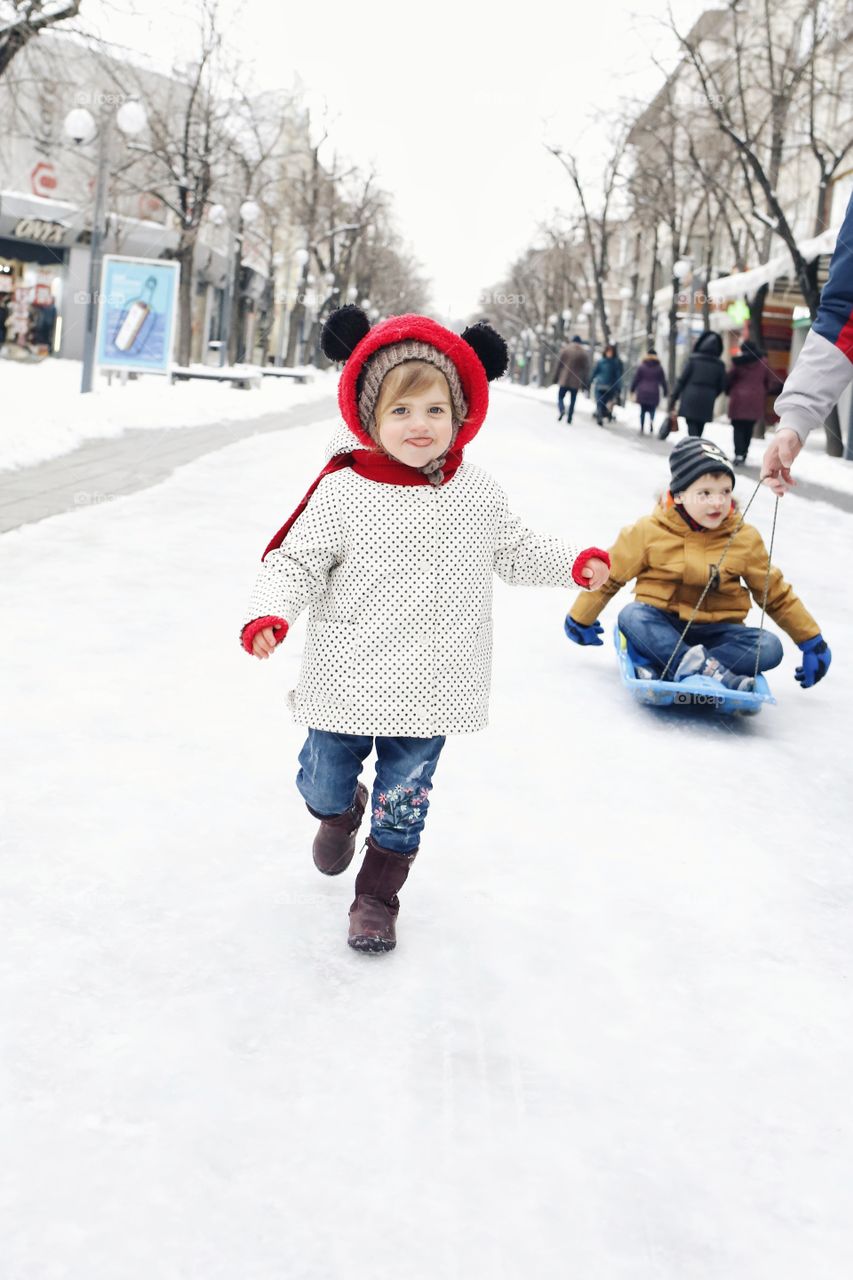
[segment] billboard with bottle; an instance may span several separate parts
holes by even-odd
[[[173,261],[105,255],[102,266],[95,362],[104,369],[108,369],[167,374],[171,364],[176,325],[179,264]]]

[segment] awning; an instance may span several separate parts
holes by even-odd
[[[707,292],[710,298],[718,301],[733,300],[754,295],[763,285],[772,285],[777,278],[793,276],[793,265],[790,251],[786,250],[776,255],[763,265],[708,282]],[[817,256],[833,254],[840,226],[827,229],[817,236],[797,243],[799,251],[806,262],[812,262]]]
[[[180,240],[179,230],[154,221],[134,218],[110,212],[108,216],[108,231],[106,239],[106,246],[109,252],[130,256],[137,255],[156,259],[177,250]]]
[[[15,191],[1,191],[0,196],[0,216],[17,220],[24,219],[32,219],[61,224],[68,227],[79,225],[81,220],[81,212],[77,205],[67,202]]]

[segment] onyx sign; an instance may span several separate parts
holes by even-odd
[[[37,218],[22,217],[18,220],[13,229],[12,235],[19,238],[46,244],[62,244],[67,228],[61,224],[52,222]]]

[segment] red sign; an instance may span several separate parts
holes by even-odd
[[[45,161],[39,161],[31,172],[31,185],[33,193],[38,196],[50,196],[55,190],[57,186],[56,172],[52,163]]]

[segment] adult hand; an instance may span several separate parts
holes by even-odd
[[[831,663],[831,650],[819,632],[818,635],[802,643],[798,646],[804,655],[802,665],[795,669],[795,678],[803,688],[809,688],[821,680],[826,673]]]
[[[791,475],[790,468],[804,445],[796,431],[789,428],[782,428],[777,430],[763,457],[761,472],[761,479],[767,481],[768,485],[777,496],[784,496],[788,488],[797,484]]]
[[[584,646],[592,645],[601,646],[604,642],[599,638],[603,633],[603,627],[597,621],[590,625],[586,626],[575,621],[570,614],[566,616],[564,627],[566,634],[570,640],[579,645]]]

